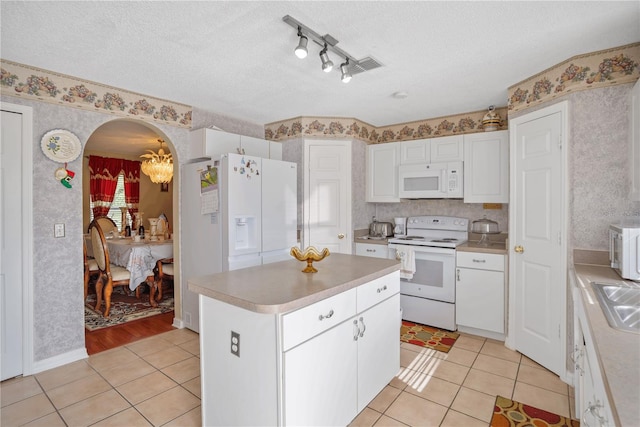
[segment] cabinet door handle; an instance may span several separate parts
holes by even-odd
[[[383,291],[387,290],[387,285],[385,285],[381,288],[378,288],[377,291],[377,293],[381,293]]]
[[[486,263],[486,260],[482,259],[483,260],[479,259],[473,259],[472,261],[475,263]]]
[[[366,325],[364,324],[363,317],[360,317],[359,320],[362,325],[362,330],[360,332],[359,337],[362,338],[366,330]]]
[[[457,269],[456,272],[456,280],[459,281],[460,281],[460,269]]]
[[[376,252],[376,250],[374,249],[366,249],[367,252]]]
[[[328,319],[332,317],[334,313],[334,311],[335,310],[331,309],[328,314],[324,315],[320,314],[319,316],[319,320],[321,321],[325,319]]]
[[[360,330],[358,326],[358,321],[356,318],[353,322],[354,328],[354,333],[353,337],[354,341],[357,341],[359,336],[360,336]]]

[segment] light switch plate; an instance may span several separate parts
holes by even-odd
[[[63,223],[59,223],[54,225],[54,237],[57,238],[64,237],[65,235],[65,226]]]

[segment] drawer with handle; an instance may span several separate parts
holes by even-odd
[[[388,258],[388,249],[387,245],[376,244],[364,243],[355,243],[356,251],[356,255],[373,257],[382,258]]]
[[[282,326],[283,352],[303,342],[348,319],[356,314],[356,289],[354,288],[339,294],[314,303],[308,306],[286,314],[282,315]]]
[[[457,252],[456,257],[456,266],[458,267],[479,269],[497,271],[504,271],[505,267],[505,257],[501,254],[494,254],[475,252]]]
[[[400,282],[399,271],[394,272],[357,287],[357,312],[360,313],[381,302],[400,292]]]

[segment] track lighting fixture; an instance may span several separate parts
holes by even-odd
[[[332,69],[334,64],[333,63],[329,58],[327,52],[327,45],[325,44],[319,55],[321,59],[322,63],[322,70],[325,72],[330,72]]]
[[[349,71],[349,58],[346,58],[346,62],[345,62],[340,65],[341,75],[341,81],[344,83],[348,83],[351,79],[352,77],[350,72]]]
[[[303,35],[299,26],[298,28],[299,43],[298,45],[295,49],[295,53],[298,58],[302,59],[306,57],[308,53],[307,49],[308,39],[304,34]]]
[[[308,53],[307,47],[309,39],[322,48],[319,55],[322,63],[322,70],[327,73],[333,70],[333,62],[329,59],[328,50],[346,60],[340,66],[341,76],[341,80],[345,83],[349,82],[354,74],[357,74],[377,68],[383,65],[371,57],[366,57],[358,60],[337,46],[338,40],[329,34],[321,35],[288,15],[283,17],[283,21],[297,30],[297,35],[299,38],[298,44],[294,51],[298,58],[305,58]]]

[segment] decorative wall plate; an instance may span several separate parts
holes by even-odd
[[[44,135],[41,141],[41,148],[44,154],[51,160],[61,163],[73,162],[81,153],[82,147],[78,137],[69,131],[61,129],[56,129],[48,132]]]

